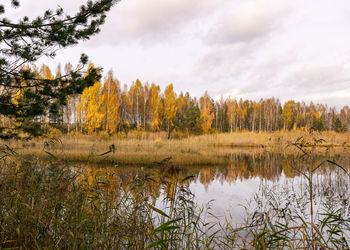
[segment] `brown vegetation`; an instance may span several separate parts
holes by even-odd
[[[39,139],[26,142],[13,140],[6,142],[23,155],[29,155],[33,154],[42,157],[49,157],[53,154],[63,160],[71,162],[75,162],[94,163],[99,162],[113,163],[116,165],[149,165],[155,162],[158,162],[166,158],[171,157],[171,163],[178,165],[215,165],[227,163],[227,155],[237,152],[250,154],[259,153],[266,151],[271,152],[293,154],[298,152],[294,148],[288,145],[301,137],[308,138],[318,138],[317,147],[320,152],[337,153],[350,149],[350,133],[322,132],[311,135],[306,132],[300,131],[288,131],[266,132],[257,133],[249,132],[227,133],[187,137],[187,138],[167,140],[167,132],[161,132],[156,133],[137,131],[133,131],[127,135],[118,135],[109,137],[105,135],[85,135],[69,136],[65,135],[52,139]]]

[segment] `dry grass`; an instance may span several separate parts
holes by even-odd
[[[287,147],[291,142],[295,142],[298,138],[302,137],[311,140],[315,140],[312,138],[324,139],[317,144],[320,151],[331,150],[337,153],[350,150],[350,133],[341,133],[329,132],[315,133],[311,135],[302,131],[293,131],[263,132],[259,133],[249,132],[230,133],[196,136],[180,139],[176,139],[166,140],[166,133],[154,133],[137,131],[125,136],[116,136],[112,137],[100,136],[69,136],[65,135],[58,138],[60,140],[40,139],[27,142],[19,141],[11,141],[5,142],[24,155],[34,154],[43,157],[52,157],[44,151],[47,151],[57,156],[61,159],[71,162],[84,162],[91,163],[105,161],[109,163],[112,162],[118,165],[148,165],[162,160],[171,156],[171,163],[179,165],[209,165],[226,164],[228,159],[225,156],[235,153],[247,153],[251,154],[260,153],[266,151],[278,153],[285,153],[292,154],[296,152],[295,147]],[[105,153],[109,151],[109,146],[113,144],[115,147],[115,152]]]
[[[25,161],[15,153],[14,157],[10,152],[0,160],[0,249],[148,249],[209,249],[216,234],[211,234],[204,230],[205,225],[200,219],[202,210],[193,205],[193,196],[188,190],[188,186],[185,181],[167,182],[158,183],[164,187],[171,186],[175,187],[174,194],[163,201],[164,207],[169,209],[162,211],[148,203],[147,188],[145,184],[146,176],[132,178],[127,185],[120,186],[118,176],[106,173],[102,176],[98,173],[93,174],[81,169],[73,169],[68,166],[55,162],[49,164],[35,161]]]

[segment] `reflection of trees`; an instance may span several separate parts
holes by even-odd
[[[282,166],[281,164],[283,157],[282,155],[266,153],[264,154],[249,155],[245,154],[235,154],[230,156],[230,160],[231,164],[226,167],[219,168],[218,178],[222,183],[227,182],[232,183],[238,180],[251,179],[256,177],[273,181],[278,179],[281,174],[282,170]]]
[[[218,180],[222,183],[233,183],[239,180],[241,181],[246,179],[257,178],[273,181],[277,181],[284,172],[285,177],[292,178],[301,174],[295,169],[302,168],[302,163],[299,167],[293,160],[293,155],[286,155],[268,153],[251,155],[243,154],[235,154],[229,155],[230,160],[230,164],[226,166],[214,167],[177,167],[173,166],[158,168],[120,168],[104,167],[100,168],[94,167],[84,167],[83,176],[78,176],[78,181],[84,180],[87,186],[92,186],[101,181],[108,183],[103,187],[107,190],[115,192],[120,189],[129,190],[136,200],[147,199],[151,199],[153,204],[163,191],[167,198],[173,198],[176,191],[181,185],[188,184],[192,181],[199,181],[204,187],[206,191],[213,180]],[[346,167],[350,161],[350,156],[343,156],[336,161]],[[189,179],[184,182],[181,182],[189,176],[194,176],[194,178]],[[321,169],[318,171],[325,171]]]
[[[140,199],[152,199],[153,204],[161,194],[161,190],[164,190],[168,198],[172,198],[177,189],[180,185],[189,184],[190,179],[183,181],[187,177],[191,175],[198,176],[198,170],[197,172],[184,169],[177,169],[177,171],[173,171],[172,168],[158,169],[160,168],[142,170],[138,168],[115,168],[107,167],[99,168],[95,166],[86,166],[79,176],[78,174],[77,180],[81,183],[84,184],[89,188],[93,188],[97,184],[102,182],[104,183],[103,188],[106,191],[115,191],[128,190],[136,200],[140,201]]]
[[[205,191],[207,191],[209,185],[214,178],[216,169],[205,168],[200,170],[200,178],[199,176],[200,181],[204,186],[205,187]]]
[[[282,162],[282,168],[285,175],[290,178],[294,178],[296,176],[301,175],[294,169],[299,166],[294,166],[293,162],[291,158],[292,158],[292,156],[288,156],[286,160],[285,158]]]
[[[119,188],[120,182],[119,177],[118,179],[118,174],[114,171],[109,170],[109,169],[86,166],[80,173],[77,177],[78,182],[82,184],[84,184],[88,187],[92,187],[96,185],[100,184],[104,186],[104,189],[111,191],[115,191]]]

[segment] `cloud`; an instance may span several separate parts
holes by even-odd
[[[122,1],[109,13],[106,24],[103,27],[101,35],[90,43],[94,45],[100,43],[118,44],[122,42],[139,41],[149,43],[170,42],[172,38],[179,39],[190,26],[197,20],[209,16],[218,4],[225,0],[220,0],[215,3],[209,0],[194,1],[184,0],[130,0],[126,1]]]
[[[299,55],[291,53],[286,53],[278,58],[274,57],[268,58],[259,65],[255,65],[246,78],[237,76],[233,81],[237,83],[235,88],[221,90],[221,94],[225,96],[233,96],[239,98],[243,98],[259,100],[261,98],[268,98],[273,96],[285,101],[292,99],[300,101],[304,101],[308,102],[313,101],[319,103],[325,103],[339,107],[347,103],[350,97],[350,74],[346,69],[346,65],[341,62],[335,64],[320,60],[314,62],[302,63],[296,59]],[[244,79],[243,84],[239,84],[240,80]]]
[[[285,51],[278,49],[276,53],[272,52],[265,53],[271,46],[271,42],[274,37],[284,32],[284,23],[293,11],[293,6],[284,1],[270,0],[272,1],[256,0],[249,0],[245,1],[234,1],[224,8],[220,10],[221,15],[217,16],[208,33],[204,37],[204,41],[207,46],[207,52],[198,63],[195,70],[196,74],[201,74],[204,82],[216,82],[215,86],[210,87],[210,92],[216,95],[235,95],[256,92],[262,84],[270,84],[276,76],[275,66],[286,65],[290,62],[289,50]],[[231,91],[228,90],[228,85],[231,86]]]
[[[228,0],[219,0],[214,2],[210,0],[193,1],[185,0],[125,0],[117,3],[107,15],[106,23],[101,28],[101,33],[84,43],[87,47],[97,47],[104,44],[113,45],[117,45],[121,43],[139,42],[151,44],[154,43],[169,42],[173,39],[178,39],[184,36],[184,32],[192,27],[193,22],[202,18],[206,18],[214,12],[221,3]],[[12,7],[10,13],[13,20],[26,15],[30,17],[35,17],[43,14],[46,9],[54,9],[61,7],[69,14],[74,14],[82,4],[86,4],[87,0],[76,0],[72,1],[66,0],[56,0],[55,2],[44,0],[38,0],[34,1],[22,1],[19,9],[13,10]]]
[[[332,1],[322,0],[301,1],[262,0],[121,0],[110,12],[100,34],[92,37],[91,41],[80,43],[77,47],[62,51],[55,59],[74,60],[83,50],[99,65],[107,69],[113,68],[122,81],[128,83],[138,77],[146,81],[153,81],[163,86],[173,81],[177,90],[188,90],[193,95],[202,95],[206,89],[212,95],[219,95],[257,99],[275,96],[284,101],[292,98],[298,100],[317,100],[333,103],[347,104],[350,97],[350,75],[348,71],[350,60],[349,53],[350,35],[348,31],[350,24],[350,8],[347,0]],[[42,14],[45,9],[61,6],[71,15],[87,0],[50,0],[22,1],[21,8],[13,12],[16,19],[26,13],[32,15]]]
[[[230,44],[240,42],[250,42],[256,39],[267,36],[271,32],[280,27],[284,17],[291,11],[292,7],[287,2],[278,0],[265,1],[261,0],[246,0],[248,1],[243,1],[236,7],[237,3],[223,13],[223,17],[220,17],[215,26],[212,28],[207,37],[207,41],[211,44],[221,43],[224,44]]]
[[[301,95],[320,94],[325,93],[329,94],[337,91],[341,91],[348,88],[350,81],[350,72],[348,72],[346,65],[342,62],[333,63],[318,61],[314,62],[310,62],[306,64],[302,64],[297,67],[294,71],[290,72],[290,76],[285,79],[285,85],[290,86],[289,89],[293,91],[296,95],[301,94]]]
[[[349,19],[345,20],[344,14],[347,10],[343,8],[343,4],[333,5],[331,9],[332,16],[325,21],[319,17],[330,9],[329,4],[323,1],[316,11],[313,7],[315,2],[305,5],[300,0],[287,5],[285,1],[257,1],[238,1],[239,5],[226,11],[224,15],[216,20],[216,24],[206,36],[207,52],[197,64],[196,74],[203,75],[202,79],[203,83],[216,98],[223,96],[258,100],[262,98],[276,97],[284,101],[291,99],[320,102],[324,101],[331,104],[347,103],[345,98],[350,97],[350,74],[347,69],[349,65],[348,48],[343,45],[350,41],[350,37],[344,31],[345,23],[349,23]]]
[[[106,23],[101,28],[102,32],[86,44],[89,46],[94,46],[104,44],[116,45],[122,42],[141,41],[151,43],[162,41],[175,37],[180,37],[186,29],[190,27],[194,20],[208,17],[220,4],[227,0],[219,0],[215,2],[208,0],[195,1],[183,0],[125,0],[117,3],[107,15]],[[28,15],[33,17],[41,14],[47,9],[54,9],[60,5],[67,13],[72,14],[78,10],[81,5],[87,2],[87,0],[76,0],[72,1],[64,0],[58,0],[53,4],[51,1],[37,0],[35,1],[23,1],[20,9],[15,11],[14,16],[18,16]]]
[[[206,55],[204,55],[198,63],[196,67],[196,73],[202,75],[207,79],[219,81],[226,78],[235,76],[246,73],[251,67],[250,63],[255,59],[254,51],[255,52],[254,46],[248,46],[245,44],[238,43],[240,44],[233,44],[229,46],[214,46],[209,49]]]

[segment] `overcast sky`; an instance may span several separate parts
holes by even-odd
[[[67,61],[77,63],[82,52],[87,53],[95,65],[103,67],[106,74],[111,68],[120,82],[130,84],[138,78],[143,82],[155,83],[160,85],[163,90],[168,83],[173,83],[176,91],[188,91],[194,96],[201,96],[206,89],[213,98],[229,97],[257,99],[275,96],[283,102],[292,99],[325,103],[339,107],[350,103],[350,5],[348,0],[220,0],[122,0],[110,12],[101,32],[90,40],[60,51],[55,59],[43,58],[39,61],[54,67],[60,62],[63,66]],[[55,9],[59,5],[72,15],[85,0],[22,0],[20,8],[10,14],[14,20],[25,14],[31,16],[41,14],[47,8]]]

